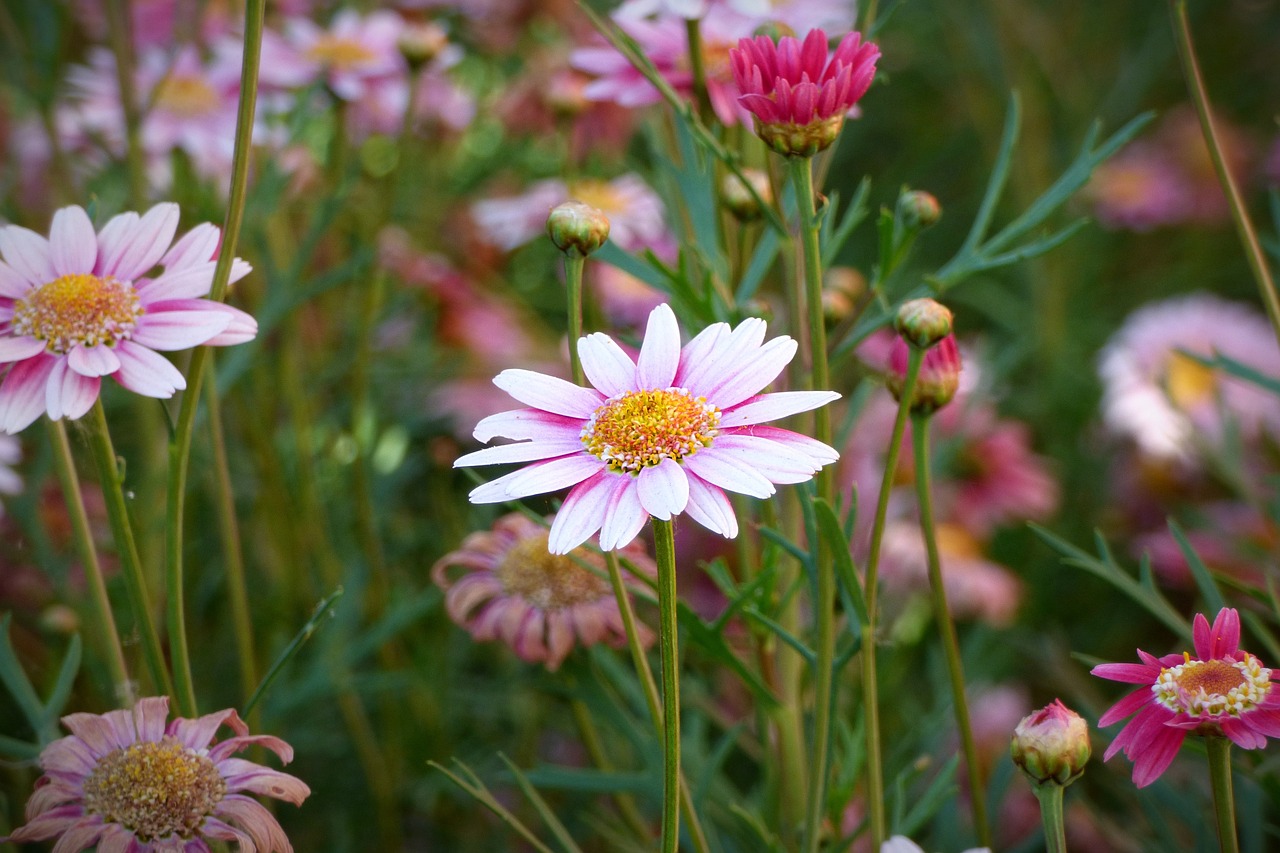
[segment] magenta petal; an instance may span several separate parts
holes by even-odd
[[[164,357],[143,346],[130,341],[123,341],[116,347],[116,355],[120,362],[120,367],[114,377],[119,384],[129,390],[142,395],[166,400],[177,391],[186,387],[185,379],[175,366]]]
[[[146,313],[139,319],[130,339],[136,343],[154,350],[170,351],[187,349],[204,343],[225,329],[231,321],[231,316],[215,310],[172,310]]]
[[[1096,666],[1091,670],[1091,674],[1110,680],[1128,683],[1153,685],[1159,674],[1159,668],[1153,668],[1147,665],[1127,663],[1110,663]]]
[[[0,431],[14,434],[27,427],[46,411],[46,388],[50,374],[59,360],[53,356],[41,355],[14,364],[0,386]]]
[[[1131,693],[1117,702],[1102,715],[1098,722],[1098,726],[1107,726],[1124,719],[1135,713],[1150,702],[1152,695],[1149,689],[1143,689]]]
[[[1208,642],[1202,651],[1199,640],[1196,644],[1197,652],[1202,660],[1211,658],[1220,659],[1236,655],[1239,650],[1241,623],[1236,608],[1223,608],[1217,615],[1208,633]],[[1204,617],[1197,613],[1197,625]]]
[[[79,273],[89,273],[93,271],[97,253],[97,237],[93,226],[84,209],[77,205],[59,209],[54,215],[51,227],[49,244],[50,258],[55,276],[61,276]]]
[[[1242,721],[1255,731],[1270,738],[1280,738],[1280,713],[1270,710],[1256,710],[1241,716]]]
[[[1137,787],[1142,788],[1152,784],[1171,764],[1185,738],[1185,733],[1179,729],[1164,727],[1160,733],[1152,737],[1143,750],[1134,760],[1133,781]]]
[[[1266,747],[1267,740],[1265,736],[1247,725],[1239,719],[1227,717],[1221,720],[1220,726],[1224,734],[1234,743],[1244,749],[1251,750]]]

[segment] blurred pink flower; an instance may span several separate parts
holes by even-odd
[[[179,41],[180,27],[190,27],[195,16],[199,16],[195,32],[200,39],[207,42],[227,34],[239,17],[238,10],[242,5],[226,0],[132,0],[127,6],[131,14],[131,34],[136,47],[142,49],[153,47],[171,47]],[[106,4],[99,0],[78,0],[75,4],[77,20],[95,41],[106,42],[109,36]]]
[[[299,805],[311,794],[307,785],[294,776],[233,756],[252,745],[274,752],[285,764],[293,759],[293,749],[281,739],[268,735],[251,736],[235,710],[228,709],[193,719],[176,718],[166,726],[169,697],[141,698],[132,710],[116,710],[103,715],[76,713],[61,718],[72,734],[50,743],[38,758],[44,772],[26,806],[27,824],[0,841],[19,843],[56,838],[58,853],[78,853],[96,845],[99,851],[209,853],[208,839],[234,841],[245,851],[292,853],[293,848],[275,817],[247,793],[265,795]],[[231,727],[234,737],[214,743],[214,737],[223,724]]]
[[[216,226],[204,223],[173,244],[180,213],[176,204],[158,204],[142,217],[135,213],[118,214],[97,233],[82,207],[64,207],[55,214],[48,239],[20,226],[0,227],[0,366],[9,366],[0,391],[0,432],[17,433],[46,412],[53,420],[81,418],[98,398],[102,376],[111,376],[125,388],[148,397],[168,398],[186,385],[180,371],[156,351],[180,350],[203,344],[228,345],[251,340],[257,333],[257,322],[242,310],[202,298],[211,287],[220,232]],[[231,281],[244,277],[252,268],[237,258],[232,267]],[[164,272],[150,278],[157,264]]]
[[[477,641],[503,640],[525,661],[544,663],[550,672],[557,670],[578,640],[584,648],[601,641],[620,648],[627,640],[618,604],[608,581],[585,568],[582,564],[604,571],[604,560],[600,554],[580,547],[565,555],[549,553],[547,528],[520,514],[513,513],[498,519],[491,531],[471,533],[457,549],[442,557],[432,568],[433,581],[446,593],[446,608],[453,621],[472,634]],[[657,569],[640,542],[631,542],[618,555],[644,574],[654,575]],[[646,625],[636,623],[641,645],[650,646],[656,637]],[[464,570],[454,578],[450,573],[458,568]]]
[[[0,496],[20,494],[23,489],[23,480],[14,468],[22,459],[22,449],[19,440],[12,436],[0,434]],[[3,505],[0,503],[0,514],[3,514]]]
[[[1207,294],[1191,294],[1148,304],[1131,314],[1101,352],[1098,365],[1104,388],[1101,413],[1108,429],[1135,442],[1141,451],[1154,457],[1192,463],[1200,456],[1200,442],[1215,446],[1226,436],[1228,423],[1235,423],[1246,439],[1256,439],[1263,431],[1275,435],[1280,428],[1280,398],[1264,388],[1199,364],[1180,351],[1210,358],[1219,353],[1273,377],[1280,376],[1280,350],[1268,320],[1249,307]]]
[[[400,15],[388,10],[378,10],[364,15],[345,7],[335,15],[327,29],[304,17],[293,17],[285,20],[283,36],[263,34],[261,79],[266,84],[292,88],[322,80],[335,96],[345,101],[358,101],[370,95],[371,89],[391,78],[403,77],[408,67],[399,49],[398,42],[404,23]]]
[[[1022,584],[1009,569],[984,557],[978,543],[965,529],[953,525],[939,524],[936,531],[943,582],[952,616],[962,619],[977,619],[997,627],[1005,627],[1013,623],[1022,598]],[[886,524],[882,545],[880,568],[885,594],[900,598],[913,593],[927,594],[929,587],[927,556],[919,527],[915,522],[897,521]]]
[[[497,503],[572,487],[551,529],[550,550],[565,554],[599,531],[601,548],[613,551],[634,539],[651,515],[664,520],[687,511],[696,522],[730,539],[738,534],[737,522],[725,490],[765,499],[775,493],[774,483],[802,483],[839,456],[831,447],[799,434],[761,424],[824,405],[839,397],[829,391],[757,393],[776,378],[795,355],[796,341],[784,336],[764,344],[765,321],[749,318],[734,329],[723,323],[712,324],[681,349],[679,328],[673,311],[665,304],[652,311],[637,362],[632,360],[609,336],[595,333],[577,342],[584,370],[593,387],[586,388],[526,370],[504,370],[493,382],[529,407],[489,417],[476,425],[475,438],[485,442],[502,435],[519,443],[484,449],[459,458],[454,466],[534,463],[476,488],[469,496],[474,503]]]
[[[1268,555],[1274,553],[1278,543],[1275,527],[1256,507],[1244,502],[1219,501],[1199,504],[1182,520],[1186,538],[1197,555],[1211,571],[1257,587],[1264,586]],[[1135,555],[1148,554],[1153,568],[1163,585],[1193,589],[1194,579],[1184,553],[1166,523],[1162,512],[1159,529],[1136,536],[1132,549]]]
[[[1211,627],[1203,613],[1195,615],[1193,633],[1196,658],[1187,653],[1171,654],[1158,658],[1138,649],[1142,664],[1112,663],[1093,667],[1092,674],[1105,679],[1140,685],[1138,689],[1118,702],[1100,717],[1099,726],[1109,726],[1134,715],[1105,751],[1104,761],[1121,751],[1134,763],[1133,780],[1139,788],[1152,784],[1169,767],[1187,734],[1228,738],[1243,749],[1264,748],[1269,737],[1280,737],[1280,692],[1272,689],[1269,670],[1254,656],[1240,649],[1240,620],[1235,608],[1222,608]]]

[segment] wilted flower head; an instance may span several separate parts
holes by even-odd
[[[1088,726],[1081,716],[1064,705],[1059,698],[1052,703],[1024,718],[1016,727],[1010,746],[1010,753],[1014,762],[1035,785],[1053,784],[1064,787],[1076,780],[1083,772],[1091,754]]]
[[[38,759],[44,772],[26,806],[27,824],[0,841],[25,842],[58,838],[58,853],[78,853],[96,845],[98,850],[137,853],[209,853],[207,839],[236,841],[243,852],[292,853],[292,847],[275,817],[246,793],[264,795],[301,805],[311,790],[297,777],[233,756],[251,745],[264,747],[290,763],[294,750],[278,737],[252,736],[234,709],[229,709],[193,719],[177,718],[167,724],[168,697],[140,699],[132,710],[116,710],[103,715],[75,713],[61,719],[72,734],[47,745]],[[235,736],[215,743],[214,736],[223,725],[230,726]]]
[[[881,52],[873,43],[862,44],[860,32],[846,34],[829,60],[827,34],[818,28],[809,32],[803,41],[786,35],[776,43],[766,35],[744,40],[730,54],[734,77],[741,94],[739,102],[754,115],[757,134],[775,151],[786,156],[811,156],[834,142],[848,113],[869,88],[875,74],[875,63]]]
[[[626,642],[625,626],[609,582],[582,565],[604,571],[604,561],[600,554],[580,547],[563,556],[548,552],[548,529],[525,516],[514,512],[499,519],[490,531],[470,534],[458,549],[442,557],[432,569],[432,578],[446,593],[446,608],[451,618],[479,641],[503,640],[525,661],[544,663],[550,671],[557,670],[574,646],[575,639],[585,647],[602,641],[618,647]],[[618,555],[642,572],[653,574],[657,570],[641,543],[631,542]],[[647,646],[654,641],[654,634],[640,622],[636,624],[641,644]]]
[[[1240,649],[1240,618],[1235,608],[1222,608],[1211,626],[1203,614],[1197,614],[1192,628],[1196,658],[1187,651],[1158,658],[1138,649],[1142,664],[1105,664],[1094,667],[1091,673],[1102,678],[1139,685],[1139,689],[1119,701],[1100,717],[1099,726],[1107,726],[1134,715],[1105,751],[1104,761],[1121,751],[1134,763],[1133,779],[1138,788],[1151,784],[1169,767],[1187,734],[1227,738],[1245,750],[1265,747],[1268,737],[1280,737],[1280,691],[1274,690],[1270,678],[1272,670],[1263,666],[1258,658]]]
[[[708,529],[730,538],[737,536],[737,521],[724,490],[765,498],[775,493],[774,483],[802,483],[839,456],[833,448],[800,434],[761,424],[827,404],[839,396],[829,391],[757,393],[776,378],[795,355],[797,343],[787,336],[764,343],[765,322],[749,318],[733,329],[721,322],[708,327],[682,348],[677,320],[668,305],[660,305],[652,311],[638,360],[634,361],[609,336],[597,333],[579,339],[578,349],[590,389],[526,370],[505,370],[493,382],[528,407],[485,418],[476,426],[475,437],[484,442],[502,435],[520,442],[473,452],[455,461],[456,466],[515,463],[534,463],[479,487],[469,495],[475,503],[497,503],[572,487],[551,529],[549,551],[565,554],[599,531],[601,548],[612,551],[633,540],[651,515],[664,520],[685,512]]]
[[[175,203],[158,204],[141,217],[131,212],[115,216],[97,233],[83,208],[72,206],[56,211],[48,239],[20,226],[0,227],[0,368],[10,365],[0,390],[0,431],[18,433],[45,412],[53,419],[82,417],[98,398],[101,377],[110,376],[132,392],[164,399],[186,386],[183,376],[159,351],[181,350],[200,345],[229,345],[251,340],[257,333],[256,320],[236,308],[203,298],[211,289],[220,230],[209,223],[198,226],[174,244],[180,211]],[[231,282],[246,276],[251,267],[239,258],[232,265]],[[158,265],[163,272],[150,277]]]

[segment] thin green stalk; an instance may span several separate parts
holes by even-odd
[[[686,19],[685,23],[687,38],[687,46],[694,99],[701,119],[705,125],[710,126],[716,118],[711,102],[707,82],[703,44],[699,19]]]
[[[1222,853],[1238,853],[1239,846],[1237,837],[1230,755],[1231,742],[1228,738],[1211,736],[1206,739],[1217,832]]]
[[[836,592],[834,572],[824,541],[820,539],[815,567],[817,576],[815,609],[816,627],[815,700],[808,797],[806,850],[816,853],[819,847],[829,771],[829,752],[834,685],[835,628],[834,615]],[[802,245],[810,363],[810,388],[825,389],[830,386],[822,293],[821,258],[811,159],[792,157],[789,162],[800,218],[800,235]],[[826,444],[831,444],[830,414],[824,406],[814,411],[814,438]],[[817,496],[831,503],[835,494],[830,471],[820,471],[815,477]]]
[[[583,334],[583,274],[586,258],[576,256],[572,253],[565,253],[565,263],[567,298],[568,343],[570,362],[573,381],[578,384],[584,384],[585,376],[576,344]]]
[[[88,521],[69,443],[63,421],[48,421],[54,452],[54,463],[72,526],[73,538],[88,581],[89,594],[102,637],[102,648],[113,683],[116,699],[125,707],[132,707],[136,699],[136,688],[130,679],[122,645]]]
[[[865,4],[861,22],[859,26],[859,31],[865,36],[869,36],[872,28],[874,26],[877,14],[877,0],[868,0]]]
[[[1231,173],[1213,118],[1206,85],[1194,49],[1185,0],[1170,0],[1170,9],[1173,20],[1173,28],[1185,79],[1199,118],[1202,130],[1217,176],[1227,198],[1235,226],[1245,251],[1247,261],[1254,277],[1276,335],[1280,340],[1280,298],[1265,254],[1260,244],[1237,184]]]
[[[139,629],[144,656],[154,685],[168,695],[173,695],[173,686],[164,657],[152,612],[145,579],[133,534],[116,455],[109,433],[104,410],[100,398],[91,409],[90,443],[99,475],[100,482],[130,604]]]
[[[663,740],[664,770],[661,853],[676,853],[679,841],[680,751],[679,676],[676,573],[673,524],[671,520],[662,520],[655,518],[653,522],[656,561],[658,573],[659,625],[663,711]]]
[[[595,766],[604,773],[611,773],[615,769],[604,748],[601,738],[587,707],[580,699],[570,699],[571,710],[582,738],[583,743]],[[649,826],[640,813],[632,796],[626,793],[616,792],[612,797],[621,816],[638,840],[647,844],[650,839]]]
[[[352,374],[352,433],[357,445],[357,453],[353,463],[353,486],[355,491],[357,528],[369,566],[371,606],[377,608],[384,606],[389,594],[389,579],[381,537],[377,522],[378,514],[374,503],[370,459],[377,428],[371,390],[371,373],[373,332],[382,305],[385,288],[385,273],[380,271],[364,284],[359,295],[360,304],[355,338],[356,351]]]
[[[1039,802],[1045,838],[1046,853],[1067,853],[1065,834],[1063,801],[1064,789],[1061,785],[1050,783],[1041,785],[1033,785],[1033,790]]]
[[[136,98],[135,71],[135,57],[130,0],[107,0],[108,35],[114,57],[126,137],[126,161],[129,184],[130,200],[133,206],[140,207],[144,205],[147,194],[146,163],[141,141],[141,110]]]
[[[184,605],[183,526],[187,473],[196,412],[209,351],[207,347],[198,347],[193,353],[189,368],[188,387],[182,396],[176,425],[170,443],[166,511],[166,588],[168,600],[168,619],[178,690],[176,698],[181,714],[189,717],[198,714],[186,636]],[[247,0],[241,86],[234,143],[232,172],[227,213],[222,232],[222,241],[209,297],[219,302],[225,297],[244,213],[257,89],[265,0]]]
[[[908,368],[901,393],[899,407],[893,428],[872,528],[870,546],[865,569],[864,596],[867,612],[867,620],[862,632],[862,674],[864,698],[868,817],[870,825],[872,849],[878,851],[886,838],[887,826],[885,815],[883,765],[880,736],[876,652],[878,564],[890,497],[892,492],[903,438],[917,379],[925,351],[910,347]]]
[[[941,569],[932,504],[929,447],[930,415],[913,413],[912,420],[917,492],[921,527],[927,551],[929,576],[936,619],[938,623],[949,675],[955,715],[964,754],[970,790],[970,800],[975,830],[981,846],[992,847],[985,802],[985,791],[967,703],[962,662],[955,626],[947,604]]]

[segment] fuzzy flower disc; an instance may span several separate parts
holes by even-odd
[[[642,469],[658,465],[666,458],[679,462],[703,448],[711,446],[719,431],[720,411],[701,397],[694,399],[686,388],[669,388],[628,392],[610,399],[592,413],[580,434],[584,447],[607,464],[612,471],[638,472]]]
[[[132,332],[138,319],[145,311],[136,292],[130,286],[111,277],[102,278],[90,274],[79,273],[61,276],[36,288],[14,303],[12,327],[14,334],[26,335],[46,343],[48,351],[64,355],[75,345],[93,347],[102,344],[113,346]]]

